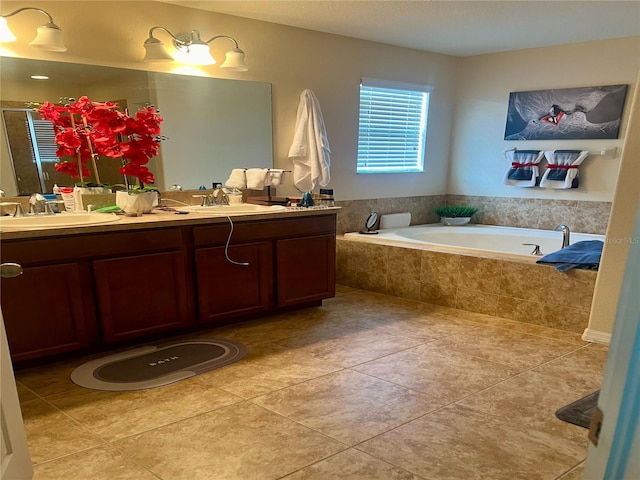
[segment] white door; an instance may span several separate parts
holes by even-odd
[[[15,381],[1,309],[0,310],[0,433],[0,448],[1,452],[0,473],[0,480],[30,480],[33,476],[33,470],[27,444]],[[14,265],[9,271],[17,272],[20,267]],[[3,276],[6,270],[2,264]]]

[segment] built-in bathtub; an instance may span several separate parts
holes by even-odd
[[[538,244],[544,254],[559,250],[562,245],[562,232],[522,228],[478,225],[448,226],[435,224],[384,230],[376,234],[348,233],[337,238],[337,280],[339,284],[405,298],[581,333],[587,328],[597,271],[573,269],[563,274],[550,266],[534,263],[541,257],[531,254],[535,247],[524,243]],[[604,236],[571,232],[571,243],[583,240],[604,240]]]
[[[415,226],[381,230],[376,234],[346,233],[345,237],[353,240],[386,244],[409,245],[419,248],[429,248],[454,250],[471,254],[494,255],[497,259],[502,255],[515,259],[528,259],[534,261],[540,257],[533,254],[536,244],[542,254],[550,253],[561,249],[563,237],[562,232],[545,230],[487,225],[479,225],[447,226],[440,224],[430,224]],[[576,233],[571,232],[571,243],[587,240],[599,240],[604,241],[604,235]]]

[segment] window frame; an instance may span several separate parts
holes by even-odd
[[[416,173],[424,173],[424,167],[430,99],[433,90],[432,85],[378,79],[363,77],[360,84],[359,93],[358,140],[358,147],[356,163],[356,174]],[[414,122],[407,125],[414,129],[418,128],[419,134],[404,132],[404,138],[412,140],[415,148],[414,163],[402,165],[389,165],[382,161],[371,161],[372,165],[365,165],[366,161],[371,159],[371,149],[368,144],[363,146],[363,124],[368,131],[375,130],[375,126],[363,119],[363,87],[370,89],[380,89],[378,93],[383,94],[383,90],[392,90],[400,92],[422,93],[420,120],[418,125]],[[406,162],[413,155],[407,155],[407,150],[403,149],[401,153],[406,158],[400,162]],[[378,138],[384,141],[388,140],[388,136],[382,135]],[[367,155],[362,156],[363,150],[368,150]],[[390,151],[394,147],[389,147]]]

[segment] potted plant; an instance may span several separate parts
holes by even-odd
[[[127,199],[126,196],[150,196],[154,199],[143,201],[146,206],[157,202],[157,190],[145,187],[144,183],[153,183],[155,179],[153,174],[146,165],[152,157],[157,155],[159,147],[161,118],[157,110],[151,106],[140,109],[134,116],[118,110],[118,104],[110,102],[93,102],[84,96],[77,99],[62,99],[66,102],[60,106],[46,102],[37,109],[41,118],[52,122],[58,147],[56,154],[61,160],[55,166],[55,170],[69,175],[80,180],[79,186],[84,186],[86,177],[90,176],[89,165],[93,171],[96,181],[101,184],[96,160],[102,156],[122,162],[119,171],[125,180],[124,192],[116,192],[116,204],[128,213],[126,206],[134,203],[133,199]],[[152,207],[136,208],[137,213],[149,213]],[[130,183],[128,176],[136,178],[138,182],[137,186]]]
[[[440,218],[442,223],[449,226],[458,225],[463,225],[469,223],[471,217],[479,210],[475,207],[467,206],[461,205],[463,206],[444,206],[433,209],[434,211]]]

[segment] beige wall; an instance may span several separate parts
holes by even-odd
[[[69,51],[63,54],[42,52],[27,46],[42,18],[36,13],[23,13],[10,19],[10,25],[19,40],[0,52],[5,55],[163,71],[177,68],[175,64],[145,64],[140,60],[144,55],[143,43],[151,26],[162,25],[179,34],[197,28],[206,39],[217,34],[228,34],[235,37],[246,52],[250,70],[244,73],[223,71],[216,66],[200,67],[207,76],[270,82],[272,86],[275,167],[291,168],[287,155],[291,143],[300,93],[308,87],[318,96],[323,111],[332,153],[332,186],[338,199],[381,198],[440,194],[445,192],[454,94],[453,90],[457,58],[369,42],[159,3],[139,1],[45,2],[17,2],[3,1],[2,12],[28,5],[44,8],[52,14],[56,23],[63,28]],[[427,150],[427,172],[420,174],[375,175],[355,175],[357,143],[358,97],[359,80],[364,76],[435,85],[429,113],[438,120],[430,126]],[[220,61],[232,45],[223,39],[211,43],[213,55]],[[162,31],[156,35],[166,43],[170,40]]]
[[[548,198],[567,200],[612,201],[620,160],[619,152],[627,135],[630,101],[640,64],[640,37],[627,38],[532,49],[463,58],[460,62],[457,78],[456,97],[448,193],[456,194],[530,198]],[[584,86],[610,85],[629,84],[621,131],[618,140],[507,141],[503,140],[509,93],[515,91],[538,90]],[[607,146],[618,147],[618,159],[605,160],[598,156],[589,156],[582,164],[580,189],[560,190],[512,187],[501,185],[502,177],[509,164],[502,153],[509,148],[551,150],[559,148],[598,151]]]
[[[640,238],[632,237],[634,225],[640,205],[640,134],[640,76],[631,102],[632,110],[628,131],[635,133],[628,135],[622,154],[622,161],[607,234],[607,241],[604,248],[601,267],[598,274],[595,293],[591,310],[589,326],[583,337],[588,340],[599,341],[608,341],[608,335],[612,332],[630,244],[640,242]]]

